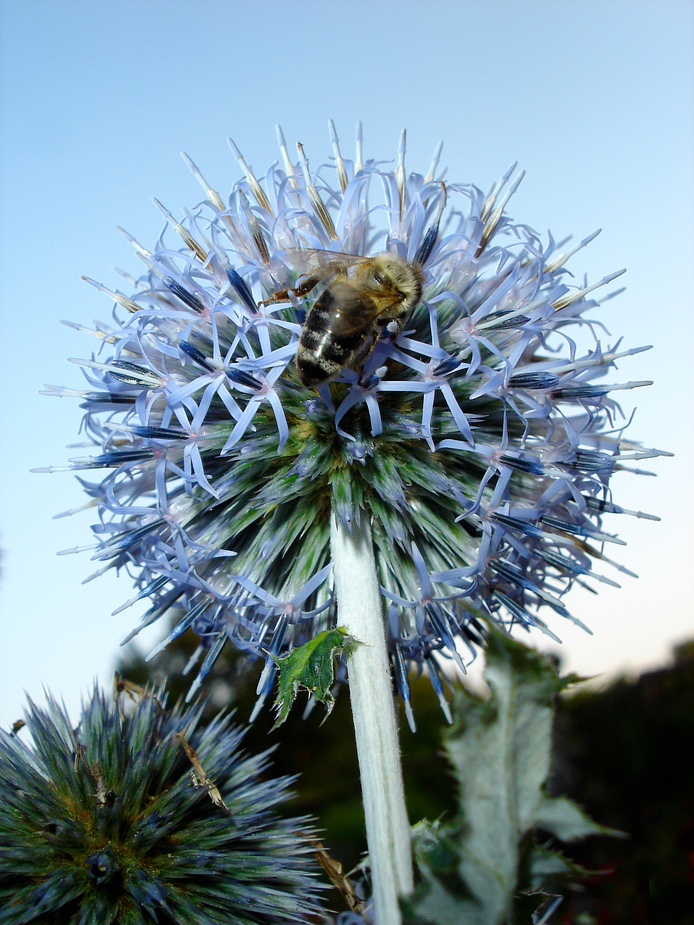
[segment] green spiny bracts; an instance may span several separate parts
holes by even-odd
[[[251,757],[239,750],[243,732],[222,714],[205,727],[200,724],[201,704],[167,710],[162,694],[145,690],[129,713],[97,689],[83,708],[79,724],[74,730],[65,709],[51,698],[45,711],[30,702],[26,717],[27,729],[0,737],[0,921],[6,925],[211,925],[222,922],[243,925],[308,922],[321,908],[309,841],[311,825],[307,818],[280,819],[274,809],[288,797],[289,778],[264,779],[269,753]]]

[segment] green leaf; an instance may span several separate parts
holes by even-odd
[[[529,891],[540,890],[547,875],[581,873],[563,857],[536,843],[533,832],[536,827],[566,842],[594,834],[616,834],[594,823],[568,799],[548,797],[543,790],[550,766],[554,697],[572,681],[560,678],[552,660],[520,644],[492,627],[487,638],[485,678],[492,694],[486,700],[462,689],[456,697],[454,724],[443,743],[458,783],[459,816],[453,825],[430,824],[417,827],[413,834],[415,857],[423,883],[405,907],[405,922],[464,925],[498,925],[515,919],[520,895],[524,903],[535,901]]]
[[[531,888],[538,890],[550,879],[554,879],[559,877],[580,878],[586,874],[585,869],[559,852],[542,845],[536,845],[533,850],[529,869]]]
[[[334,698],[330,690],[334,682],[334,667],[335,657],[351,646],[358,644],[343,626],[320,633],[303,645],[294,649],[285,657],[275,659],[279,669],[279,678],[278,691],[275,703],[276,717],[275,728],[284,722],[300,688],[306,689],[319,701],[326,705],[326,719],[334,706]]]
[[[599,835],[617,837],[626,837],[624,833],[601,825],[591,820],[583,810],[569,799],[562,797],[550,798],[546,797],[536,811],[535,825],[553,834],[563,842],[575,841],[593,835]]]

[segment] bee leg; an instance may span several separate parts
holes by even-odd
[[[391,319],[389,322],[386,318],[386,322],[380,326],[380,337],[383,338],[391,337],[392,338],[397,336],[401,333],[403,325],[399,319]]]
[[[385,340],[393,340],[401,333],[404,319],[400,318],[396,318],[380,317],[376,322],[372,332],[359,350],[355,354],[350,364],[351,367],[359,371],[363,372],[363,367],[373,352],[378,342]]]
[[[319,277],[315,276],[307,276],[296,288],[281,290],[273,293],[271,297],[260,302],[259,305],[265,305],[277,302],[290,302],[292,296],[296,297],[300,297],[311,291],[320,282]]]
[[[361,377],[363,371],[363,367],[366,362],[375,348],[378,338],[371,333],[365,340],[361,347],[353,354],[348,366],[358,372]]]

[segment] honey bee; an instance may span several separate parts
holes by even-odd
[[[329,260],[321,273],[313,273],[300,287],[302,294],[320,282],[325,282],[325,288],[308,312],[301,334],[296,357],[298,376],[305,387],[313,388],[336,376],[346,367],[357,369],[364,363],[373,350],[381,334],[387,332],[393,336],[399,335],[406,319],[419,302],[422,294],[423,275],[419,266],[393,254],[384,252],[367,258],[345,256],[340,260]]]
[[[291,294],[300,298],[320,284],[325,288],[308,311],[301,333],[296,356],[296,366],[302,384],[309,388],[317,387],[338,375],[345,367],[358,370],[369,357],[380,337],[386,334],[396,337],[402,330],[409,315],[421,300],[425,273],[422,268],[434,245],[438,231],[439,212],[436,222],[428,231],[413,262],[391,252],[384,252],[371,256],[361,256],[321,250],[294,251],[293,257],[307,267],[296,288],[277,291],[264,304],[289,300]]]

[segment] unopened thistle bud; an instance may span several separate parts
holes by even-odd
[[[275,808],[288,798],[288,778],[267,779],[268,755],[250,756],[239,750],[243,732],[222,715],[202,727],[200,705],[166,710],[161,693],[144,692],[135,706],[111,700],[97,689],[74,728],[64,708],[51,698],[45,711],[30,702],[25,729],[0,734],[0,921],[5,925],[75,925],[79,923],[131,925],[201,925],[213,922],[233,922],[242,925],[308,923],[320,909],[315,869],[308,840],[312,827],[306,818],[280,819]]]

